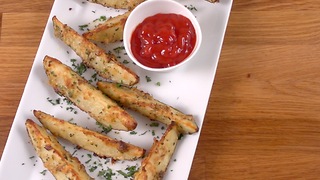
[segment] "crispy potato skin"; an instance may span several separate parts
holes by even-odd
[[[92,68],[102,77],[118,83],[121,83],[129,85],[133,85],[139,82],[139,78],[136,73],[135,73],[127,67],[122,64],[118,62],[115,56],[111,54],[106,54],[103,49],[100,48],[90,41],[77,33],[75,30],[59,21],[55,15],[52,19],[54,31],[54,35],[61,40],[67,45],[71,47],[76,53],[77,55],[81,57],[83,62],[87,67]]]
[[[57,93],[67,98],[77,106],[103,125],[107,127],[111,126],[113,129],[129,131],[135,129],[137,125],[137,123],[129,113],[124,110],[116,103],[114,101],[107,97],[100,91],[90,84],[83,78],[75,72],[69,67],[65,65],[58,60],[47,55],[44,59],[43,63],[45,71],[48,77],[49,83],[54,89]]]
[[[206,0],[211,3],[215,3],[219,2],[219,0]]]
[[[88,0],[89,2],[96,3],[102,5],[106,7],[110,7],[118,9],[132,9],[145,0]]]
[[[134,87],[120,86],[118,84],[106,82],[98,82],[97,85],[100,90],[112,99],[118,102],[122,105],[138,112],[153,120],[156,120],[168,125],[173,121],[177,123],[183,133],[190,133],[188,134],[194,133],[198,131],[198,127],[194,120],[193,116],[184,114],[176,109],[161,102],[155,99],[149,94],[142,91]]]
[[[78,158],[74,157],[59,144],[55,137],[50,134],[42,127],[38,125],[32,120],[28,119],[25,123],[26,128],[29,136],[34,147],[38,155],[43,162],[45,167],[50,171],[57,180],[63,180],[67,179],[78,180],[89,180],[93,179],[87,173],[84,167],[78,159]]]
[[[175,122],[172,122],[168,127],[165,133],[160,140],[161,141],[154,140],[154,143],[151,149],[146,157],[144,158],[138,171],[135,175],[134,178],[136,180],[161,180],[168,166],[172,156],[175,150],[180,133],[178,129],[178,127]]]
[[[95,28],[83,34],[83,38],[84,37],[95,42],[98,42],[106,44],[111,43],[122,40],[123,38],[123,32],[125,23],[128,17],[131,12],[129,11],[125,13],[109,19]]]
[[[32,111],[34,114],[46,129],[56,136],[60,137],[67,140],[76,145],[82,148],[93,152],[99,156],[103,158],[109,157],[115,160],[134,160],[140,158],[144,156],[145,151],[144,149],[125,142],[113,139],[107,136],[81,127],[70,123],[61,119],[55,118],[48,114],[37,110]]]

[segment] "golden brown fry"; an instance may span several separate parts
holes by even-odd
[[[198,131],[198,127],[194,120],[193,116],[189,115],[186,115],[174,108],[154,99],[151,95],[140,90],[134,87],[121,86],[118,84],[106,82],[98,82],[97,85],[99,89],[112,99],[118,102],[122,105],[126,107],[130,108],[153,120],[156,120],[168,125],[173,121],[177,123],[183,133],[194,133]]]
[[[43,62],[44,68],[49,80],[49,84],[53,87],[56,92],[66,97],[77,106],[81,109],[86,112],[97,121],[106,127],[110,126],[114,129],[123,130],[132,130],[136,128],[137,124],[133,117],[120,107],[112,100],[107,97],[100,91],[93,86],[69,67],[65,65],[58,60],[48,56],[46,56]]]
[[[84,64],[89,67],[95,69],[100,76],[104,78],[109,79],[116,82],[125,84],[129,85],[133,85],[139,82],[139,77],[135,73],[125,66],[117,61],[115,56],[111,54],[106,54],[103,49],[100,48],[90,41],[77,33],[77,32],[65,24],[61,23],[55,16],[52,19],[53,23],[54,31],[55,36],[63,41],[67,45],[71,47],[76,53],[76,54],[82,58]]]
[[[134,160],[143,157],[145,152],[143,148],[138,147],[125,142],[113,139],[109,137],[96,132],[81,127],[60,119],[55,118],[50,115],[40,111],[34,110],[34,114],[39,120],[45,128],[49,130],[53,135],[60,137],[67,140],[76,145],[82,148],[93,152],[99,156],[104,158],[109,157],[115,160]]]
[[[149,152],[147,156],[147,157],[144,158],[138,171],[135,175],[134,178],[136,180],[155,180],[162,179],[163,176],[169,164],[171,158],[175,150],[176,145],[180,134],[178,127],[173,121],[168,127],[165,133],[160,140],[161,141],[154,140],[154,143]]]
[[[122,40],[123,38],[123,31],[125,23],[130,13],[130,11],[129,11],[125,13],[109,19],[95,28],[83,34],[84,37],[90,40],[97,42],[105,43],[106,44]]]
[[[205,0],[211,3],[215,3],[220,1],[219,0]]]
[[[90,2],[100,4],[106,7],[110,7],[118,9],[132,9],[145,0],[87,0]]]
[[[63,148],[53,135],[49,134],[44,128],[38,125],[32,120],[28,119],[25,123],[28,134],[35,149],[38,155],[43,162],[45,167],[50,171],[57,180],[63,180],[67,179],[78,180],[86,180],[93,179],[87,173],[84,167],[78,159],[78,158],[74,157],[67,151]]]

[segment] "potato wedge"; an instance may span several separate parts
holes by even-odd
[[[130,11],[129,11],[125,13],[111,18],[106,21],[95,28],[83,34],[83,38],[84,37],[95,42],[98,42],[106,44],[111,43],[122,40],[123,38],[123,32],[125,23],[130,13]]]
[[[110,7],[118,9],[132,9],[145,0],[88,0],[89,2],[96,3],[102,5],[106,7]]]
[[[160,141],[155,140],[148,154],[143,160],[139,169],[135,175],[134,174],[134,179],[137,180],[155,180],[162,179],[163,176],[170,162],[172,156],[175,150],[180,133],[178,129],[178,127],[175,122],[172,122],[168,127],[164,135],[161,137]]]
[[[132,71],[129,68],[118,62],[115,56],[111,54],[106,54],[104,50],[100,48],[90,41],[77,33],[77,32],[67,25],[62,23],[55,16],[52,18],[54,30],[54,35],[58,38],[62,40],[65,44],[69,46],[75,51],[77,55],[81,57],[84,64],[88,67],[95,69],[100,76],[104,78],[109,79],[112,81],[129,85],[133,85],[139,82],[139,77]]]
[[[53,87],[56,92],[61,95],[66,97],[78,107],[89,114],[92,117],[103,125],[107,127],[111,126],[113,129],[122,130],[126,131],[136,129],[137,123],[129,113],[124,110],[115,102],[106,96],[100,91],[89,83],[83,78],[75,72],[69,67],[65,65],[58,60],[48,56],[46,56],[43,61],[44,68],[49,80],[49,84]]]
[[[86,180],[93,179],[87,173],[84,166],[81,163],[76,157],[72,157],[72,155],[62,147],[62,146],[53,135],[49,134],[44,128],[38,125],[32,120],[28,119],[25,123],[26,128],[29,136],[34,147],[38,155],[43,162],[45,167],[50,171],[57,180],[63,180],[67,179],[78,180]]]
[[[62,138],[67,140],[76,145],[82,148],[93,152],[97,155],[103,158],[111,158],[114,160],[134,160],[140,158],[144,156],[145,151],[144,149],[125,142],[113,139],[107,136],[81,127],[60,119],[55,118],[52,116],[43,112],[36,110],[33,111],[34,114],[46,129],[47,129],[54,135]]]
[[[149,94],[142,91],[134,87],[120,86],[118,84],[106,82],[98,82],[97,85],[100,90],[112,99],[116,101],[120,104],[131,109],[136,111],[149,118],[153,120],[156,120],[168,125],[173,121],[177,123],[183,133],[190,133],[188,134],[194,133],[198,131],[198,127],[194,120],[193,115],[186,115],[176,109],[161,102],[155,99]]]
[[[205,0],[211,3],[215,3],[220,1],[219,0]]]

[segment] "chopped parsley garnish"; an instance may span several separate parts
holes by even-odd
[[[55,99],[51,99],[48,97],[47,96],[47,101],[53,105],[56,105],[60,104],[61,100],[60,98]]]
[[[189,5],[185,5],[185,7],[191,11],[197,11],[197,8],[195,6],[191,5],[187,6]]]
[[[130,134],[133,135],[137,134],[137,132],[135,131],[131,131]]]
[[[100,129],[101,127],[102,129],[101,133],[106,133],[106,134],[110,132],[112,130],[112,126],[110,125],[107,127],[106,127],[99,122],[96,122],[96,125],[98,125]]]
[[[46,175],[47,170],[44,170],[40,172],[40,174],[45,175]]]
[[[141,134],[138,136],[144,135],[148,132],[146,131]]]
[[[128,166],[125,170],[127,171],[125,172],[121,170],[118,170],[117,172],[126,178],[130,177],[134,177],[133,176],[138,170],[136,166]]]
[[[120,46],[113,49],[113,50],[116,54],[120,54],[124,49],[125,51],[125,47],[124,46]]]
[[[159,86],[162,84],[159,82],[157,82],[156,85]]]
[[[159,125],[159,123],[157,122],[152,122],[150,125],[150,127],[158,127]]]
[[[77,149],[75,150],[74,151],[72,154],[73,157],[78,150]]]
[[[63,98],[63,101],[67,103],[67,105],[73,105],[73,102],[72,102],[68,99],[67,98]]]
[[[66,107],[66,110],[74,113],[75,114],[79,113],[74,109],[76,108],[73,107]]]
[[[78,60],[74,59],[69,60],[72,62],[72,66],[76,72],[80,75],[82,75],[85,71],[86,73],[87,68],[84,64],[83,62],[82,62],[78,64],[75,62]]]
[[[106,16],[100,16],[100,17],[94,20],[93,22],[100,21],[106,21],[107,17],[106,19]]]
[[[85,164],[87,164],[93,159],[90,159],[86,161]]]
[[[113,170],[109,168],[106,170],[102,170],[98,172],[98,176],[101,177],[103,177],[107,180],[112,180],[112,176],[113,176],[116,174],[111,171]]]
[[[90,172],[94,172],[98,167],[96,166],[92,166],[89,170]]]
[[[88,24],[83,24],[85,25],[79,25],[79,29],[82,31],[84,31],[86,27],[87,28],[88,28]]]
[[[151,77],[147,76],[145,76],[147,82],[151,82]]]
[[[123,60],[122,63],[125,64],[129,64],[129,61],[127,60]]]

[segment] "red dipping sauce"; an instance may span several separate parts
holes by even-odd
[[[164,68],[173,66],[181,62],[188,57],[193,50],[195,45],[196,39],[196,35],[195,30],[190,20],[182,15],[174,14],[159,14],[148,17],[141,23],[137,26],[132,35],[131,40],[131,49],[134,56],[140,63],[146,66],[153,68]]]

